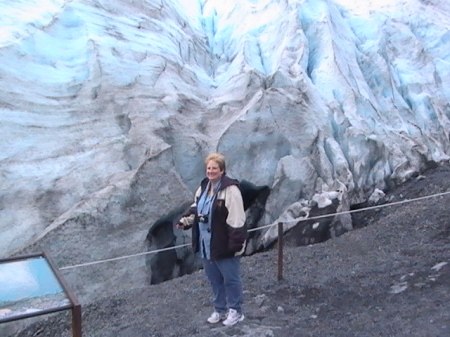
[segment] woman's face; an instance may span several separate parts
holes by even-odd
[[[223,170],[221,170],[217,162],[211,160],[207,163],[206,168],[206,175],[209,180],[215,183],[218,182],[221,178],[223,174]]]

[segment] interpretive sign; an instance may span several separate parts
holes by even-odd
[[[46,251],[41,253],[4,259],[0,259],[0,323],[9,322],[65,310],[72,310],[72,327],[73,337],[81,337],[81,307],[73,294],[69,289],[65,281]]]

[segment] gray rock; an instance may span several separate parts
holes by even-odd
[[[450,198],[450,166],[443,166],[426,173],[426,179],[410,181],[386,195],[402,203],[352,214],[356,222],[363,221],[365,226],[320,244],[298,247],[287,245],[284,251],[283,281],[277,281],[277,252],[273,250],[242,258],[243,281],[245,292],[245,320],[232,327],[207,324],[206,319],[211,311],[209,284],[201,271],[159,284],[132,289],[88,303],[83,303],[83,322],[84,336],[91,337],[125,336],[129,337],[184,336],[215,337],[230,336],[335,336],[339,337],[356,336],[421,336],[440,337],[450,335],[450,295],[449,291],[450,263],[448,252],[450,248],[450,212],[448,205]],[[30,337],[38,334],[43,337],[70,336],[70,316],[59,314],[8,335],[16,337]],[[424,197],[435,193],[447,193],[439,196],[410,201],[417,197]]]

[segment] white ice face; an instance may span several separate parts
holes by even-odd
[[[40,0],[0,1],[0,135],[0,257],[7,256],[32,243],[46,240],[62,261],[83,262],[104,258],[108,247],[114,246],[116,255],[129,254],[128,247],[138,247],[152,222],[190,199],[204,173],[203,157],[212,152],[221,152],[227,158],[227,172],[231,177],[270,187],[271,191],[261,225],[272,223],[302,197],[312,198],[316,192],[345,190],[345,198],[360,202],[376,189],[383,191],[387,180],[403,181],[412,176],[428,162],[441,162],[450,158],[448,105],[450,100],[450,6],[447,0],[360,1],[256,0],[164,0],[139,1],[117,0]],[[120,232],[130,224],[137,226],[129,233]],[[122,245],[124,235],[130,244]]]

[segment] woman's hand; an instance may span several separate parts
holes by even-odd
[[[180,229],[186,230],[191,228],[193,224],[194,220],[194,214],[190,214],[192,215],[182,217],[178,222],[176,225],[177,228]]]
[[[176,228],[179,229],[184,230],[185,229],[185,225],[182,223],[180,222],[176,224]]]

